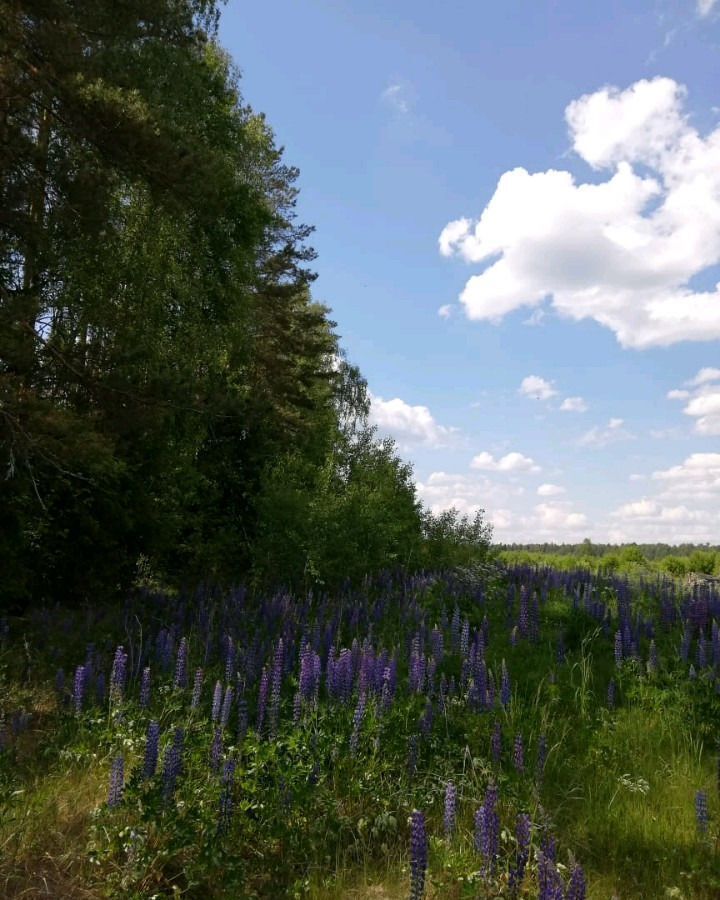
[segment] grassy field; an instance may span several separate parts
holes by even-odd
[[[46,610],[2,623],[0,669],[0,893],[3,897],[124,898],[173,897],[454,898],[719,898],[718,779],[720,600],[710,587],[687,593],[670,581],[638,582],[518,566],[467,577],[383,578],[337,595],[252,597],[241,591],[174,597],[141,592],[116,609]]]

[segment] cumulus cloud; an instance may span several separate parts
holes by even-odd
[[[418,496],[436,513],[453,507],[464,514],[472,515],[482,509],[492,508],[494,512],[503,511],[509,523],[510,514],[506,508],[515,498],[524,495],[524,489],[521,485],[496,484],[485,475],[448,473],[443,471],[431,472],[426,480],[417,483]]]
[[[703,18],[708,16],[716,5],[717,0],[697,0],[697,4],[696,6],[698,15]]]
[[[539,486],[536,493],[540,496],[547,497],[557,496],[565,493],[565,488],[561,486],[550,483],[544,483]]]
[[[692,454],[685,459],[683,463],[666,469],[653,472],[652,477],[655,481],[661,482],[667,495],[703,495],[706,499],[717,494],[720,498],[720,453],[708,453],[698,452]]]
[[[606,426],[597,426],[592,428],[583,435],[578,442],[581,446],[602,447],[615,442],[632,438],[634,436],[623,427],[625,421],[621,418],[610,418]]]
[[[564,399],[560,407],[560,411],[573,412],[580,412],[578,413],[586,412],[588,408],[586,401],[582,397],[577,396],[573,397],[568,397]]]
[[[690,386],[693,390],[679,389],[669,391],[667,397],[671,399],[689,400],[683,411],[687,415],[695,419],[694,429],[696,433],[709,436],[720,435],[720,369],[705,367],[700,370],[695,377],[687,381],[686,385]]]
[[[534,508],[535,517],[539,531],[558,530],[562,531],[576,529],[587,524],[587,515],[572,511],[571,504],[567,502],[537,504]]]
[[[382,397],[371,395],[370,422],[382,432],[389,434],[402,445],[424,445],[432,447],[440,447],[449,445],[457,434],[457,429],[443,426],[438,424],[427,406],[419,405],[411,405],[399,398],[384,401]]]
[[[454,304],[445,304],[440,307],[437,312],[440,317],[445,319],[449,318],[452,314],[454,308]]]
[[[532,459],[518,452],[511,452],[496,460],[490,452],[484,451],[474,456],[471,462],[471,468],[480,470],[504,473],[531,472],[539,472],[540,468]]]
[[[528,375],[522,381],[518,391],[521,395],[535,399],[545,400],[549,399],[558,393],[553,387],[551,382],[537,375]]]
[[[573,101],[565,111],[573,149],[592,169],[609,172],[607,178],[597,183],[577,183],[569,171],[550,170],[533,174],[520,166],[502,175],[491,199],[476,222],[466,217],[449,223],[439,237],[440,252],[446,256],[457,254],[470,263],[483,263],[486,268],[469,279],[460,297],[469,319],[496,321],[522,306],[538,307],[548,297],[558,314],[574,320],[591,319],[612,330],[623,347],[641,348],[720,338],[720,285],[711,291],[695,290],[688,285],[695,275],[720,262],[720,127],[704,136],[690,124],[684,110],[685,88],[671,79],[660,77],[636,82],[624,91],[609,86]]]

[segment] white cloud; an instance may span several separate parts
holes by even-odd
[[[452,314],[454,308],[454,304],[445,304],[440,307],[437,312],[440,317],[445,319],[449,318]]]
[[[496,484],[485,476],[447,473],[441,470],[430,474],[425,481],[418,482],[417,486],[418,494],[434,513],[453,507],[464,514],[472,515],[480,509],[493,509],[494,513],[504,512],[504,519],[509,522],[510,514],[505,508],[514,498],[524,495],[524,488],[518,485]]]
[[[538,504],[534,508],[538,531],[575,529],[583,526],[588,522],[585,514],[573,512],[569,503],[564,502]]]
[[[541,308],[536,308],[527,319],[523,320],[523,325],[530,326],[537,326],[541,324],[545,317],[545,311]]]
[[[586,401],[581,397],[578,396],[574,397],[568,397],[564,399],[560,407],[560,411],[573,412],[580,412],[578,413],[586,412],[588,408]]]
[[[623,92],[610,86],[573,101],[565,111],[573,148],[593,169],[610,171],[608,179],[597,183],[576,183],[570,172],[553,170],[532,174],[520,167],[502,174],[493,196],[476,222],[464,217],[448,224],[438,239],[443,255],[458,254],[469,262],[486,264],[483,271],[469,279],[460,298],[470,319],[497,321],[521,306],[536,307],[549,297],[557,313],[574,320],[591,319],[612,330],[622,346],[638,348],[669,345],[684,340],[712,340],[720,338],[720,288],[698,292],[688,286],[691,277],[720,262],[720,127],[704,137],[690,123],[684,111],[685,89],[668,77],[638,81]]]
[[[370,420],[379,430],[392,436],[402,445],[422,444],[433,447],[440,447],[449,445],[457,433],[457,429],[438,425],[427,406],[419,405],[410,405],[399,398],[387,400],[371,394]]]
[[[404,114],[409,113],[411,108],[411,102],[409,86],[405,83],[401,82],[391,82],[383,91],[381,95],[381,100],[397,112]]]
[[[525,377],[522,381],[518,392],[524,396],[536,399],[545,400],[549,399],[557,394],[557,391],[553,388],[552,383],[541,377],[536,375],[530,375]]]
[[[685,382],[695,390],[678,389],[669,391],[667,395],[669,399],[689,400],[683,411],[687,415],[695,419],[695,432],[702,435],[720,435],[720,369],[710,367],[706,367],[699,370],[695,377]]]
[[[697,12],[700,17],[707,17],[711,12],[716,4],[717,0],[697,0]]]
[[[695,387],[701,386],[714,381],[720,381],[720,369],[711,367],[704,367],[699,371],[695,377],[687,382],[688,385]]]
[[[547,497],[557,496],[565,493],[565,488],[561,486],[550,483],[544,483],[539,486],[536,493],[540,496]]]
[[[653,479],[662,483],[667,494],[692,495],[702,494],[706,497],[715,494],[720,495],[720,453],[710,453],[696,452],[686,458],[682,464],[674,466],[668,469],[655,471],[652,475]]]
[[[503,456],[497,460],[487,451],[483,451],[472,459],[471,464],[471,468],[481,470],[505,473],[526,472],[536,472],[540,471],[540,467],[530,458],[518,452],[511,452]]]
[[[611,418],[605,427],[598,426],[594,427],[585,433],[580,439],[578,443],[582,446],[602,447],[614,442],[624,440],[630,439],[634,436],[624,428],[624,420],[620,418]]]

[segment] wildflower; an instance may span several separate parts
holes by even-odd
[[[128,657],[122,646],[118,646],[114,658],[111,675],[111,697],[118,700],[123,699],[127,675],[127,663]]]
[[[76,668],[73,691],[73,700],[76,713],[80,714],[82,707],[85,694],[87,677],[86,676],[86,666],[80,665]]]
[[[184,636],[180,642],[177,653],[174,681],[174,686],[179,689],[185,689],[187,686],[188,652],[188,644],[187,640]]]
[[[269,678],[266,666],[264,667],[262,673],[260,681],[258,697],[256,730],[258,735],[262,735],[269,688]]]
[[[223,694],[221,681],[217,680],[214,690],[211,714],[212,723],[217,723],[220,718]]]
[[[522,883],[529,858],[529,853],[531,833],[531,820],[529,815],[525,814],[520,814],[517,819],[515,833],[517,845],[516,867],[510,871],[510,887],[512,892],[516,892]]]
[[[227,760],[223,770],[222,783],[222,787],[219,804],[218,829],[218,833],[222,834],[226,832],[232,817],[233,809],[233,790],[235,770],[235,762],[232,760]]]
[[[514,741],[513,756],[513,763],[517,772],[524,773],[524,749],[522,736],[519,732],[515,737]]]
[[[358,752],[360,731],[365,711],[366,701],[365,693],[361,693],[353,716],[353,727],[350,739],[350,750],[351,756],[355,756]]]
[[[455,784],[450,780],[446,786],[445,794],[444,813],[444,828],[446,837],[450,837],[455,830],[457,807],[457,790]]]
[[[202,668],[197,668],[195,673],[191,698],[191,709],[197,709],[200,703],[204,678],[204,673]]]
[[[618,629],[615,634],[614,652],[616,667],[621,667],[623,660],[623,637],[622,632]]]
[[[425,892],[425,882],[428,858],[428,846],[424,813],[415,809],[411,817],[411,883],[410,900],[421,900]]]
[[[511,697],[511,689],[510,678],[505,661],[503,658],[501,668],[501,684],[500,701],[503,708],[505,708],[509,705]]]
[[[492,782],[488,787],[484,803],[475,815],[475,845],[485,860],[487,872],[493,872],[495,860],[499,850],[500,824],[499,815],[497,811],[498,794],[496,785]]]
[[[703,836],[707,833],[709,821],[708,802],[707,793],[703,790],[697,790],[695,798],[695,807],[698,832]]]
[[[284,650],[282,637],[278,642],[275,653],[273,663],[270,700],[269,721],[269,735],[272,740],[277,736],[281,688],[283,668],[283,658]]]
[[[221,728],[227,728],[231,711],[234,692],[232,686],[228,685],[225,690],[220,719]]]
[[[215,772],[219,771],[223,752],[223,734],[221,728],[215,728],[213,741],[211,746],[210,761],[210,767],[214,773]]]
[[[119,805],[122,799],[124,784],[124,758],[120,755],[113,760],[111,769],[108,802],[108,806],[113,808]]]
[[[182,727],[177,727],[174,733],[172,742],[168,747],[165,754],[163,770],[163,792],[166,799],[170,799],[174,793],[178,778],[182,770],[182,757],[184,749],[184,731]]]
[[[565,900],[585,900],[586,896],[586,882],[583,870],[581,866],[575,863],[572,869],[570,878],[565,895]]]
[[[158,722],[154,720],[149,723],[147,731],[144,761],[143,772],[143,778],[148,779],[153,777],[156,771],[159,752],[159,747],[160,727]]]

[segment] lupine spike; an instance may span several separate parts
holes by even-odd
[[[444,813],[444,829],[446,837],[450,837],[454,832],[456,823],[457,805],[457,790],[455,784],[450,780],[446,786],[445,794]]]
[[[425,883],[428,859],[428,845],[424,813],[418,810],[414,810],[411,817],[411,881],[410,900],[422,900],[425,894]]]
[[[124,789],[124,760],[123,756],[119,755],[113,760],[111,769],[108,802],[108,806],[112,808],[116,807],[121,803]]]

